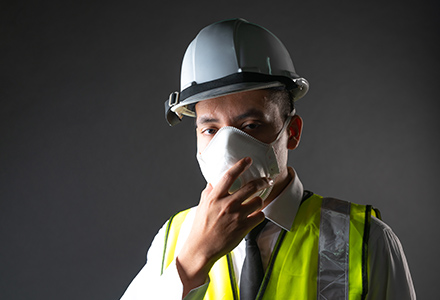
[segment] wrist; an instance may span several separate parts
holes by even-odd
[[[193,289],[199,287],[207,282],[209,272],[213,264],[209,263],[209,260],[204,258],[200,255],[190,254],[183,251],[176,258],[176,264],[177,270],[183,286],[183,298]]]
[[[179,272],[183,272],[188,278],[207,276],[214,262],[211,263],[211,261],[208,256],[203,253],[199,251],[191,251],[185,248],[177,255],[176,261],[178,268]]]

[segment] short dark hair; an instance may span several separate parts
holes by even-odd
[[[266,89],[270,92],[271,98],[271,100],[275,102],[279,105],[281,114],[284,118],[287,118],[294,109],[293,93],[289,90],[288,90],[283,87],[274,87],[276,88],[272,88]]]

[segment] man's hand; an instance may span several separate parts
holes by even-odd
[[[228,191],[233,183],[252,163],[251,158],[244,158],[229,169],[214,188],[209,183],[202,193],[192,228],[187,240],[177,258],[177,268],[184,287],[183,298],[192,289],[205,283],[211,268],[216,261],[236,247],[248,232],[264,220],[264,214],[261,210],[263,206],[263,201],[259,196],[242,203],[258,191],[268,187],[272,183],[266,178],[261,178],[250,182],[231,195]]]

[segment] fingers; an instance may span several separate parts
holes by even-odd
[[[248,183],[242,187],[236,192],[232,195],[237,199],[240,199],[241,201],[242,202],[248,199],[253,195],[258,192],[273,185],[273,181],[268,179],[269,178],[259,178]]]
[[[264,221],[265,217],[265,214],[261,211],[256,211],[248,216],[246,222],[247,220],[247,224],[248,232],[251,230],[263,221]]]
[[[212,185],[209,183],[208,182],[205,188],[202,192],[202,198],[203,198],[210,194],[213,189]]]
[[[238,179],[238,178],[252,163],[252,159],[248,157],[246,157],[240,160],[225,173],[222,178],[217,184],[215,188],[216,192],[220,195],[228,195],[228,192],[234,181]]]
[[[252,163],[252,158],[246,157],[239,161],[226,172],[225,173],[214,189],[219,196],[224,196],[229,194],[229,191],[232,185],[238,178]],[[261,178],[248,183],[244,187],[240,188],[241,193],[236,192],[237,196],[244,196],[246,197],[243,201],[248,198],[253,194],[262,189],[267,187],[272,184],[271,180],[265,178]]]
[[[254,214],[259,211],[263,208],[263,200],[260,198],[262,197],[254,197],[245,202],[246,203],[241,204],[241,209],[243,214],[247,216]]]

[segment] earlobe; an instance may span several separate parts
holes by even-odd
[[[299,115],[295,115],[290,122],[289,129],[288,150],[292,150],[298,147],[300,141],[302,130],[303,125],[303,121],[301,117]]]

